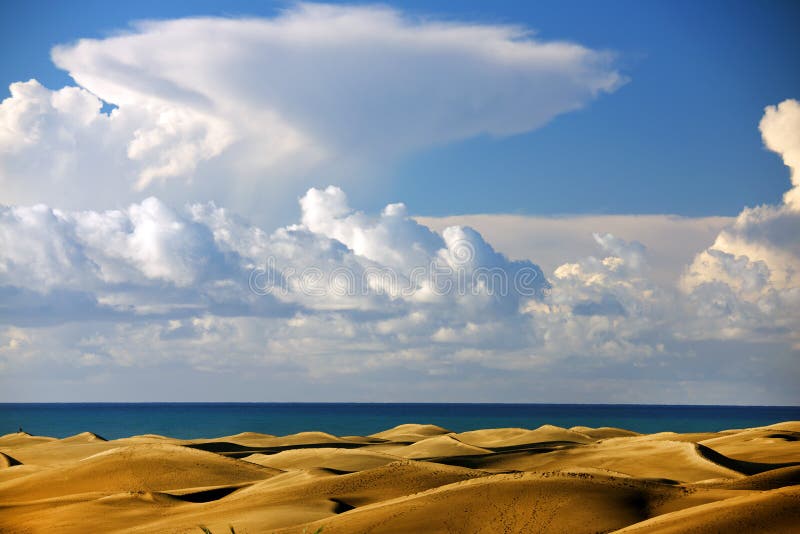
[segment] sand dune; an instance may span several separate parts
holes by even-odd
[[[669,441],[638,441],[634,438],[616,438],[580,446],[569,445],[518,452],[499,453],[474,459],[459,459],[459,464],[475,468],[498,470],[543,471],[582,468],[596,468],[612,474],[638,478],[688,482],[717,478],[738,478],[743,474],[723,464],[708,459],[700,452],[695,444]]]
[[[791,486],[765,492],[726,499],[662,515],[622,529],[619,533],[682,533],[686,532],[707,533],[732,532],[763,532],[786,533],[797,532],[797,528],[800,523],[800,486]]]
[[[766,427],[761,427],[761,429],[769,429],[787,431],[792,432],[796,432],[800,433],[800,421],[787,421],[773,424]]]
[[[82,443],[99,442],[103,442],[108,441],[97,434],[90,432],[83,432],[60,440],[63,443]]]
[[[29,446],[37,444],[55,441],[59,441],[55,438],[42,436],[33,436],[25,432],[18,432],[16,433],[8,434],[0,437],[0,447],[8,447],[13,448],[25,446]]]
[[[445,457],[490,454],[489,450],[464,443],[460,441],[451,435],[441,435],[421,440],[409,445],[397,447],[393,449],[381,448],[381,451],[403,457],[413,459]]]
[[[0,502],[24,502],[89,492],[113,493],[118,492],[144,492],[174,490],[189,487],[196,487],[238,483],[266,479],[280,471],[230,459],[214,454],[173,445],[138,445],[108,450],[64,467],[57,467],[9,482],[0,487]]]
[[[316,432],[308,431],[281,437],[277,437],[264,441],[273,446],[284,446],[299,445],[320,444],[337,443],[348,442],[346,440],[325,432]]]
[[[265,440],[270,440],[276,438],[274,435],[254,432],[243,432],[228,436],[224,436],[216,439],[220,441],[228,441],[245,444],[255,442],[259,443]]]
[[[383,453],[358,449],[324,448],[310,448],[308,449],[295,449],[284,451],[274,454],[264,454],[258,453],[242,458],[243,460],[266,466],[283,470],[294,469],[305,469],[320,468],[346,472],[362,471],[382,466],[400,459],[399,457]]]
[[[693,443],[698,443],[704,440],[719,437],[723,433],[705,432],[684,433],[668,432],[661,432],[652,434],[640,435],[638,437],[640,441],[671,441]]]
[[[800,422],[787,422],[760,428],[686,434],[667,432],[644,435],[618,428],[558,427],[484,429],[458,433],[433,425],[403,425],[365,437],[309,432],[280,436],[248,432],[216,438],[185,440],[150,434],[108,441],[90,431],[59,439],[16,433],[0,437],[0,532],[199,532],[202,524],[216,532],[260,532],[311,533],[322,527],[324,532],[477,532],[698,532],[741,531],[789,532],[800,520]]]
[[[745,430],[733,434],[709,438],[700,443],[730,457],[753,462],[768,462],[772,463],[797,461],[800,450],[800,430],[791,430],[794,425],[787,424],[781,428],[776,426]]]
[[[311,531],[320,526],[330,532],[386,532],[391,533],[412,532],[441,533],[450,532],[490,533],[499,532],[601,532],[620,528],[648,518],[647,506],[648,490],[641,486],[609,478],[595,479],[589,476],[562,474],[515,473],[494,475],[445,485],[417,494],[358,508],[350,512],[309,525]],[[288,533],[301,533],[305,525],[280,531]]]
[[[167,443],[179,445],[194,441],[196,440],[185,440],[154,434],[146,434],[144,435],[138,435],[116,440],[113,441],[118,444],[129,444],[154,443]]]
[[[53,466],[66,465],[101,452],[119,447],[121,445],[112,441],[90,440],[83,441],[79,440],[74,441],[56,440],[34,442],[14,447],[6,447],[0,446],[0,450],[13,450],[13,456],[26,465]]]
[[[612,427],[604,427],[594,428],[583,426],[575,426],[568,429],[590,437],[596,440],[618,437],[628,437],[641,435],[639,433],[624,429]]]
[[[41,471],[45,470],[48,468],[40,466],[19,464],[19,465],[10,466],[6,468],[0,468],[0,485],[4,482],[29,475]]]
[[[371,437],[387,440],[393,442],[415,442],[432,437],[451,433],[451,431],[435,425],[403,424],[390,429],[371,435]]]
[[[580,432],[551,425],[544,425],[534,430],[530,430],[518,428],[488,429],[466,432],[454,435],[457,439],[464,443],[478,447],[496,449],[525,445],[564,443],[589,443],[596,440]]]
[[[705,481],[698,484],[699,487],[706,487],[730,489],[737,489],[768,490],[775,489],[786,486],[800,485],[800,465],[774,469],[765,471],[756,475],[752,475],[737,479],[721,479]]]

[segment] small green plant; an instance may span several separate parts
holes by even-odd
[[[205,534],[213,534],[213,533],[209,528],[204,525],[199,525],[199,527],[202,531]],[[230,534],[236,534],[236,532],[233,526],[229,524]]]

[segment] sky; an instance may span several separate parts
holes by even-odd
[[[142,2],[122,4],[0,1],[0,163],[0,401],[389,401],[800,404],[800,272],[800,72],[798,68],[800,7],[794,2],[408,2],[398,3]]]

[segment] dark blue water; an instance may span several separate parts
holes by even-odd
[[[310,430],[319,430],[338,435],[367,435],[404,423],[436,424],[457,432],[482,428],[511,427],[535,428],[545,423],[565,427],[580,425],[593,427],[614,426],[646,433],[661,431],[690,432],[761,426],[788,420],[800,420],[800,407],[697,406],[521,404],[380,404],[328,403],[157,403],[135,404],[126,403],[0,404],[0,435],[16,431],[20,426],[31,434],[64,437],[85,431],[92,431],[108,439],[151,433],[181,438],[215,437],[247,431],[281,435]]]

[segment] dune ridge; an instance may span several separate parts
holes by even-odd
[[[198,532],[201,524],[216,532],[282,532],[398,532],[698,532],[741,531],[790,532],[800,520],[800,422],[785,422],[757,428],[681,434],[668,432],[645,435],[619,428],[557,427],[480,429],[457,433],[435,425],[405,424],[367,436],[338,436],[313,430],[285,436],[248,432],[214,438],[180,439],[150,434],[108,441],[89,431],[60,439],[14,432],[0,437],[0,532]]]
[[[0,452],[0,469],[17,465],[23,465],[20,461],[7,454]]]

